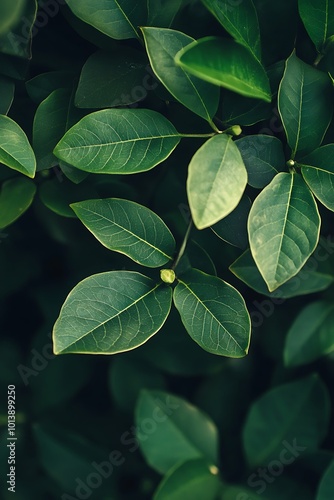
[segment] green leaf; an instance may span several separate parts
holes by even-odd
[[[182,49],[194,41],[194,39],[178,31],[169,29],[155,28],[142,28],[147,51],[153,71],[169,92],[182,104],[198,115],[210,122],[217,110],[220,95],[219,88],[189,74],[181,67],[176,65],[174,61],[176,54]]]
[[[36,187],[33,181],[30,180],[23,177],[17,177],[3,182],[0,194],[0,230],[11,224],[21,216],[30,206],[34,198],[36,191]]]
[[[298,5],[300,16],[308,33],[320,53],[322,51],[328,38],[334,35],[334,4],[329,0],[298,0]]]
[[[224,134],[218,134],[207,141],[194,155],[189,165],[187,184],[187,193],[192,216],[195,224],[198,229],[209,227],[225,217],[235,209],[241,198],[247,183],[247,172],[240,153],[233,141],[231,136]]]
[[[147,24],[150,26],[161,27],[170,27],[172,24],[174,19],[183,3],[183,0],[147,0],[148,16]]]
[[[13,5],[18,8],[15,14],[16,21],[12,26],[7,34],[0,38],[0,52],[8,55],[27,59],[31,59],[31,47],[33,34],[36,34],[36,29],[34,25],[36,18],[38,4],[36,0],[25,1],[17,0],[11,7],[13,10]]]
[[[293,52],[286,62],[285,72],[279,88],[278,99],[278,108],[282,120],[288,143],[292,151],[292,159],[296,156],[301,157],[317,148],[321,143],[331,121],[333,112],[332,95],[332,85],[329,76],[300,60]]]
[[[224,91],[222,107],[223,111],[223,121],[225,125],[231,125],[250,126],[271,117],[272,113],[272,109],[270,103],[249,97],[245,97],[230,91]]]
[[[47,98],[52,92],[61,88],[63,89],[67,88],[71,90],[73,86],[73,82],[74,74],[69,71],[51,71],[46,73],[42,73],[27,81],[25,85],[26,85],[26,89],[29,96],[35,103],[39,104]]]
[[[273,179],[275,175],[285,169],[285,157],[282,142],[275,137],[259,134],[257,135],[249,135],[237,140],[235,143],[240,151],[241,155],[248,173],[248,181],[249,185],[255,188],[263,188]]]
[[[121,39],[138,38],[138,34],[137,27],[145,23],[147,12],[146,0],[141,0],[134,2],[131,0],[95,0],[93,4],[90,0],[65,0],[69,7],[78,18],[110,37],[116,39]]]
[[[231,0],[201,0],[204,4],[212,13],[229,34],[235,39],[235,41],[245,46],[259,62],[261,59],[261,49],[260,32],[257,14],[255,7],[252,0],[243,0],[236,5],[235,6]]]
[[[0,162],[7,166],[24,174],[32,178],[35,176],[36,166],[36,158],[25,133],[17,123],[7,116],[0,115]]]
[[[230,244],[243,249],[248,248],[247,222],[249,213],[251,206],[251,202],[247,195],[243,195],[237,207],[226,217],[211,227],[212,231],[220,238]],[[197,265],[192,267],[198,267]]]
[[[33,125],[33,145],[37,162],[37,170],[49,169],[59,163],[58,159],[53,155],[53,150],[66,131],[66,127],[71,101],[71,94],[70,90],[64,89],[59,89],[52,92],[38,107],[35,114]]]
[[[150,466],[160,473],[164,474],[177,465],[188,460],[199,458],[205,458],[210,464],[217,464],[218,458],[218,433],[216,427],[212,421],[196,407],[179,397],[160,391],[154,391],[142,390],[138,400],[136,410],[136,420],[137,436],[141,450]]]
[[[78,86],[75,97],[75,105],[81,108],[101,108],[130,105],[135,103],[145,98],[147,94],[147,85],[145,89],[144,83],[147,73],[146,68],[147,64],[147,60],[143,54],[136,50],[124,47],[121,52],[109,53],[102,51],[98,51],[89,57],[82,69]]]
[[[8,112],[12,104],[14,96],[15,86],[14,82],[11,80],[3,76],[0,76],[0,115],[6,115]]]
[[[258,196],[253,203],[248,220],[248,229],[251,252],[256,264],[268,287],[269,291],[273,291],[298,273],[316,247],[319,238],[320,224],[320,216],[313,196],[299,174],[289,173],[279,173],[272,181]]]
[[[216,500],[218,492],[221,488],[221,484],[217,475],[218,471],[217,467],[208,465],[207,461],[201,458],[186,461],[180,465],[178,464],[170,470],[159,485],[153,497],[153,500],[183,500],[186,498],[191,498],[191,500]]]
[[[97,173],[111,173],[126,174],[137,173],[149,170],[167,158],[179,143],[181,137],[171,123],[162,115],[154,111],[143,109],[132,110],[128,109],[108,109],[93,113],[85,117],[68,131],[55,148],[54,153],[57,157],[83,171]]]
[[[26,0],[18,0],[14,3],[10,0],[2,0],[0,7],[0,36],[2,36],[9,32],[20,20],[24,10],[26,4]]]
[[[334,279],[332,275],[310,269],[308,263],[292,278],[279,287],[273,292],[269,292],[266,284],[257,268],[255,263],[249,250],[246,250],[229,268],[235,275],[250,287],[259,293],[270,297],[286,299],[318,292],[325,290],[333,283]]]
[[[257,494],[256,491],[253,491],[242,486],[227,485],[227,486],[223,488],[223,492],[220,500],[269,500],[269,497],[266,495],[264,496],[261,492],[261,495]],[[259,486],[263,484],[261,482]]]
[[[284,353],[285,366],[296,366],[309,363],[327,354],[333,352],[334,348],[334,308],[333,304],[322,301],[317,301],[308,305],[300,312],[290,328],[287,335]]]
[[[219,278],[209,275],[194,269],[181,277],[174,291],[174,303],[180,314],[183,323],[191,338],[207,351],[217,355],[239,358],[245,356],[248,352],[251,331],[250,326],[250,318],[243,298],[237,290]]]
[[[250,250],[246,250],[229,268],[235,275],[238,278],[257,292],[270,297],[278,297],[284,299],[317,292],[327,289],[334,282],[334,276],[327,274],[302,268],[296,275],[281,286],[277,288],[274,292],[270,293],[266,284],[257,267],[251,254]],[[305,268],[308,267],[306,262]]]
[[[156,284],[153,280],[136,272],[122,271],[112,271],[91,276],[80,282],[69,294],[61,310],[53,330],[54,350],[55,354],[72,353],[95,354],[111,354],[131,350],[143,344],[161,328],[170,311],[172,295],[171,289],[160,283]]]
[[[288,451],[283,454],[288,455],[288,459],[296,458],[306,452],[314,451],[323,440],[327,432],[330,415],[330,404],[327,389],[317,375],[312,375],[305,378],[276,387],[268,391],[252,404],[247,417],[243,432],[243,442],[247,461],[252,467],[266,465],[272,460],[278,460],[283,449]]]
[[[165,223],[153,212],[149,209],[132,201],[114,198],[105,199],[89,200],[71,205],[75,213],[82,222],[103,245],[109,249],[126,255],[139,264],[151,267],[160,267],[172,260],[175,249],[175,240]]]
[[[320,202],[330,210],[334,211],[334,149],[334,144],[328,144],[317,149],[301,160],[301,171],[304,179],[314,194]]]
[[[188,72],[213,84],[221,86],[245,96],[257,98],[269,102],[271,101],[271,92],[268,78],[264,69],[261,65],[246,48],[232,40],[215,37],[206,37],[192,43],[180,51],[176,56],[176,62]]]
[[[322,477],[320,482],[318,488],[316,499],[317,500],[330,500],[333,498],[334,492],[334,461],[333,461],[326,471]]]

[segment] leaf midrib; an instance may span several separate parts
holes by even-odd
[[[220,322],[214,315],[206,306],[202,301],[190,287],[183,281],[179,279],[179,283],[182,283],[185,287],[197,300],[202,306],[209,314],[227,334],[240,349],[242,353],[244,350],[237,341],[230,333]]]
[[[90,209],[84,208],[86,207],[81,207],[81,209],[87,211],[87,212],[95,215],[113,224],[119,228],[130,234],[130,235],[139,240],[148,246],[157,251],[170,260],[172,260],[172,257],[168,255],[160,249],[156,247],[148,241],[143,239],[139,236],[134,233],[129,229],[119,224],[113,220],[108,218],[108,217],[101,214]],[[96,235],[92,229],[88,228],[92,233],[93,233],[95,237]],[[84,224],[86,225],[85,221]]]
[[[90,330],[74,341],[69,344],[59,352],[62,352],[66,350],[77,343],[79,341],[83,340],[88,335],[92,333],[114,319],[115,318],[119,316],[132,307],[142,300],[144,300],[147,296],[156,291],[156,289],[162,284],[158,283],[154,288],[148,291],[148,292],[141,296],[133,302],[106,320],[102,322],[97,326]]]

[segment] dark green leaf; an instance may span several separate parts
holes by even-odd
[[[22,173],[27,176],[32,178],[35,176],[36,166],[36,161],[35,156],[25,133],[19,125],[10,118],[0,114],[0,162],[9,167]]]
[[[4,36],[0,38],[0,52],[9,55],[27,59],[31,58],[31,46],[32,38],[36,33],[36,28],[34,27],[37,11],[37,0],[26,1],[18,0],[12,5],[16,5],[14,10],[12,6],[13,12],[16,10],[15,15],[16,22],[12,26],[9,32]]]
[[[316,375],[312,375],[305,378],[279,386],[265,393],[252,405],[247,417],[243,432],[243,440],[246,457],[248,462],[252,467],[266,465],[272,460],[279,459],[283,450],[288,450],[284,454],[289,460],[294,459],[306,452],[317,449],[326,435],[330,416],[329,396],[326,387]]]
[[[18,0],[14,3],[10,0],[2,0],[0,7],[0,37],[8,33],[19,21],[23,13],[26,4],[26,0]]]
[[[217,134],[206,142],[194,155],[189,165],[187,184],[187,193],[192,216],[195,224],[198,229],[209,227],[225,217],[235,209],[241,198],[247,183],[247,172],[240,153],[233,141],[231,136],[224,134]]]
[[[176,62],[187,71],[204,80],[217,85],[221,86],[245,96],[257,98],[269,102],[271,101],[271,92],[268,77],[264,69],[259,62],[245,47],[231,40],[215,37],[206,37],[192,43],[178,53],[176,57]]]
[[[259,134],[257,135],[249,135],[239,139],[235,142],[240,152],[248,173],[248,182],[252,187],[259,188],[265,187],[274,177],[278,173],[285,169],[285,159],[282,142],[275,137]]]
[[[31,79],[26,82],[26,89],[29,96],[35,103],[39,104],[47,98],[52,92],[61,88],[65,88],[72,89],[73,84],[73,80],[74,74],[69,71],[51,71],[49,72],[40,74]]]
[[[169,471],[160,484],[154,495],[153,500],[183,500],[187,498],[194,500],[217,500],[217,495],[221,488],[221,484],[219,480],[217,467],[208,465],[206,460],[200,458],[198,459],[188,460],[180,465],[178,464]]]
[[[329,0],[298,0],[299,12],[305,27],[310,37],[316,46],[319,52],[321,52],[328,38],[334,35],[334,4]]]
[[[71,203],[82,201],[97,195],[96,190],[91,185],[86,183],[76,186],[66,180],[66,178],[59,180],[56,176],[56,178],[43,182],[40,187],[39,191],[39,195],[44,205],[54,212],[61,216],[66,217],[75,218],[75,215],[73,211],[70,207]]]
[[[317,500],[330,500],[333,498],[334,492],[334,461],[333,461],[326,471],[322,477],[320,482],[318,488],[316,499]]]
[[[284,358],[286,366],[295,366],[309,363],[327,354],[333,352],[334,348],[334,308],[333,304],[322,301],[317,301],[308,305],[300,312],[289,330],[287,335],[284,353]]]
[[[171,123],[162,115],[154,111],[143,109],[134,110],[128,109],[108,109],[93,113],[85,117],[68,131],[55,148],[54,152],[57,157],[73,166],[87,172],[128,174],[142,172],[152,168],[167,158],[179,143],[181,137]]]
[[[5,77],[1,76],[0,77],[0,115],[6,115],[8,112],[12,104],[14,96],[15,86],[13,81]]]
[[[255,200],[250,211],[248,222],[248,229],[251,252],[256,264],[268,287],[271,292],[297,274],[315,249],[319,239],[320,219],[318,209],[312,194],[299,174],[279,173],[272,181],[259,195]]]
[[[36,187],[33,181],[30,180],[23,177],[17,177],[3,182],[0,194],[0,229],[4,228],[11,224],[21,216],[30,206],[34,198],[36,191]]]
[[[164,27],[169,28],[172,24],[174,19],[183,3],[183,0],[147,0],[148,13],[148,17],[147,24],[150,26],[160,27]]]
[[[300,162],[302,166],[301,171],[304,179],[318,200],[330,210],[334,211],[334,144],[328,144],[317,149],[304,158]]]
[[[292,159],[296,156],[300,157],[310,152],[319,147],[326,132],[332,118],[333,111],[332,96],[332,85],[329,76],[323,72],[312,67],[301,60],[293,52],[287,61],[283,78],[280,85],[278,96],[278,108],[286,134],[288,143],[292,151]]]
[[[160,267],[172,260],[175,249],[175,240],[165,223],[153,212],[149,209],[132,201],[114,198],[91,200],[85,201],[71,205],[75,213],[84,224],[101,243],[109,249],[125,254],[136,262],[149,267]]]
[[[141,450],[150,466],[162,474],[167,473],[173,467],[185,461],[197,458],[204,458],[212,464],[217,464],[218,458],[218,432],[212,421],[204,414],[200,410],[179,397],[164,392],[143,390],[140,395],[136,409],[136,417],[137,437],[139,441]]]
[[[138,102],[146,97],[148,87],[145,83],[149,77],[146,71],[147,61],[144,55],[136,50],[128,48],[123,48],[121,52],[109,53],[102,51],[98,51],[89,57],[82,69],[79,83],[75,97],[75,105],[81,108],[103,108],[129,105]]]
[[[67,4],[75,15],[81,20],[114,39],[125,39],[138,37],[138,26],[145,24],[147,12],[146,0],[141,0],[134,2],[131,0],[95,0],[93,4],[90,0],[66,0]]]
[[[235,275],[250,287],[259,293],[271,297],[278,297],[284,299],[317,292],[327,289],[334,282],[334,276],[327,274],[302,268],[298,274],[276,289],[274,292],[270,293],[267,286],[258,269],[251,254],[250,250],[246,250],[229,268]]]
[[[174,303],[180,314],[183,323],[190,336],[204,349],[214,354],[238,358],[245,356],[248,351],[250,339],[250,318],[243,298],[235,288],[217,277],[208,275],[200,271],[194,269],[181,277],[174,291]]]
[[[194,41],[194,39],[178,31],[169,29],[155,28],[142,28],[143,33],[146,46],[152,68],[158,78],[171,94],[186,107],[206,120],[210,121],[217,111],[219,100],[219,88],[209,84],[200,79],[188,74],[182,67],[176,65],[174,61],[176,54],[182,49]]]
[[[244,249],[248,247],[247,222],[249,213],[251,206],[251,201],[245,194],[241,199],[237,207],[226,217],[211,227],[211,228],[216,235],[223,240],[237,247]],[[192,267],[198,267],[197,265]]]
[[[229,0],[202,0],[205,6],[211,11],[228,33],[234,37],[235,41],[245,46],[254,56],[257,60],[261,61],[261,50],[260,33],[257,13],[252,0],[243,0],[235,5]]]
[[[172,295],[171,289],[162,284],[157,284],[151,279],[136,272],[122,271],[112,271],[91,276],[78,284],[69,294],[62,308],[53,330],[54,350],[55,354],[70,353],[97,354],[111,354],[130,350],[139,346],[145,342],[161,328],[170,311]]]

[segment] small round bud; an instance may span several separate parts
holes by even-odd
[[[295,161],[291,159],[286,162],[287,167],[292,168],[295,166]]]
[[[240,126],[239,125],[235,125],[230,128],[230,133],[234,136],[239,136],[242,132],[242,130]]]
[[[175,281],[176,276],[174,271],[170,269],[162,269],[160,272],[160,276],[162,281],[166,283],[171,284]]]

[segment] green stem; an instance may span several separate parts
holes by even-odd
[[[216,125],[213,121],[214,120],[209,119],[211,120],[208,120],[208,122],[209,124],[216,133],[222,133],[221,131]]]
[[[180,136],[184,138],[208,138],[212,137],[216,135],[216,133],[212,133],[198,134],[185,134],[181,133]]]
[[[172,270],[175,270],[181,259],[183,255],[186,248],[189,237],[192,227],[192,219],[191,219],[189,224],[185,235],[183,241],[176,259],[175,260],[172,266]]]
[[[318,54],[313,64],[314,67],[317,67],[321,60],[323,59],[324,55],[325,54],[318,53]]]

